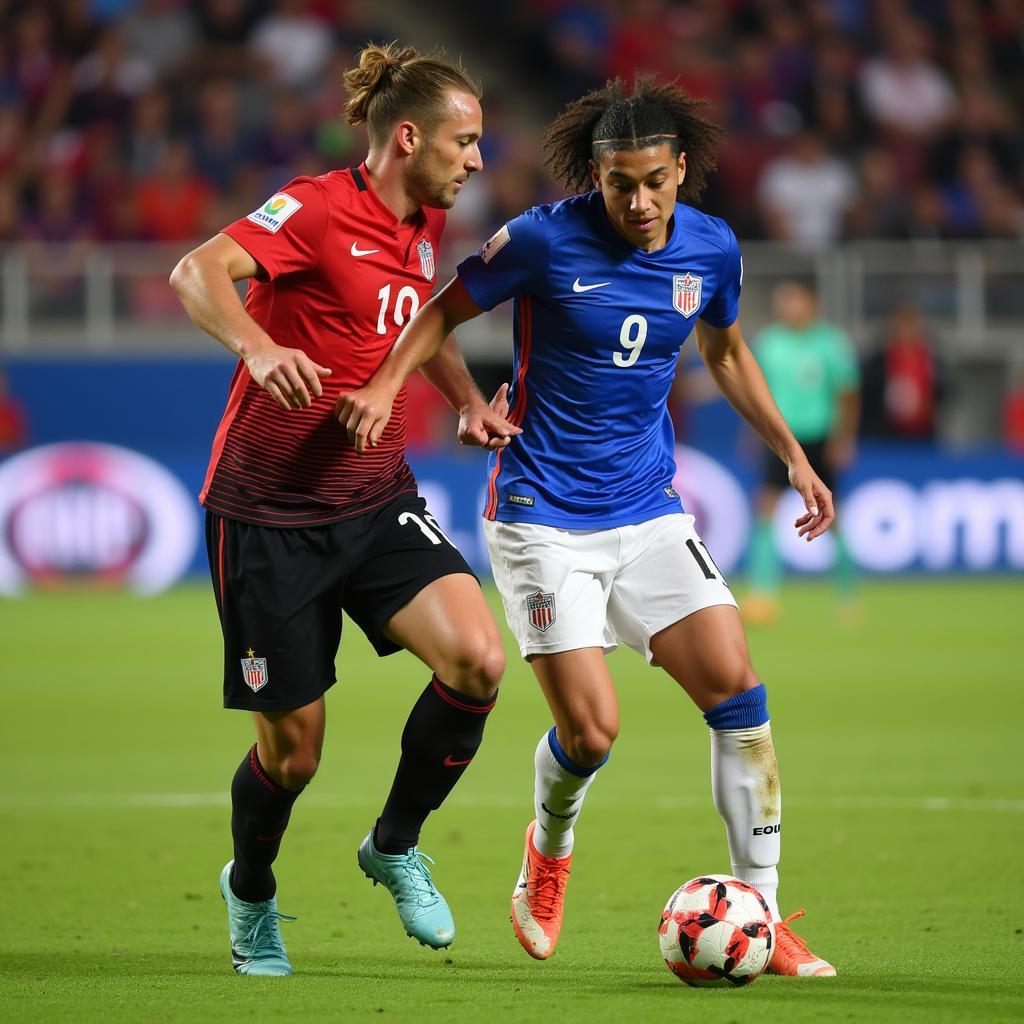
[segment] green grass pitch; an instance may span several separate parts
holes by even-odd
[[[278,866],[280,908],[300,919],[282,927],[296,974],[290,979],[243,979],[232,974],[217,875],[230,853],[226,786],[251,737],[247,715],[219,708],[219,640],[211,594],[198,584],[146,601],[96,591],[55,593],[0,604],[0,893],[0,1019],[19,1022],[438,1021],[768,1021],[996,1021],[1024,1019],[1024,794],[1021,582],[875,582],[864,586],[864,622],[845,627],[833,616],[828,589],[809,583],[787,589],[782,623],[749,633],[755,666],[768,686],[784,794],[782,909],[808,908],[800,932],[839,968],[838,979],[810,981],[765,977],[743,991],[690,990],[673,979],[660,962],[655,929],[661,907],[677,884],[698,873],[729,870],[723,831],[709,797],[708,739],[700,716],[671,682],[627,650],[612,656],[623,712],[622,735],[581,816],[563,938],[553,960],[536,964],[519,949],[507,918],[532,804],[532,751],[549,718],[530,671],[514,655],[483,748],[452,798],[428,823],[422,841],[456,917],[459,935],[450,951],[426,951],[404,935],[388,895],[361,876],[354,853],[389,789],[404,717],[428,675],[408,654],[378,662],[349,623],[339,659],[341,681],[328,697],[328,733],[322,771],[297,806]]]

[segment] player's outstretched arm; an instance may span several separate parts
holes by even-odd
[[[279,347],[247,313],[235,289],[234,282],[254,277],[260,269],[253,257],[228,235],[219,234],[183,257],[172,272],[169,283],[178,295],[193,322],[244,361],[250,374],[258,385],[263,388],[285,409],[307,408],[313,399],[322,395],[321,379],[330,375],[331,370],[315,363],[302,350]]]
[[[835,519],[832,495],[811,467],[803,450],[793,435],[775,402],[759,365],[743,338],[738,321],[725,328],[719,328],[698,320],[696,334],[698,348],[718,388],[736,410],[788,467],[790,485],[802,495],[807,512],[794,522],[799,535],[809,541],[825,532]]]
[[[484,399],[467,367],[453,335],[449,335],[436,354],[420,367],[420,372],[445,399],[459,417],[457,435],[460,443],[493,449],[508,446],[513,435],[521,431],[517,428],[510,428],[507,418],[508,406],[501,410]]]
[[[352,392],[340,394],[336,404],[336,414],[358,452],[376,445],[390,417],[393,401],[407,378],[425,362],[435,356],[446,339],[458,325],[481,314],[482,310],[471,299],[458,276],[423,306],[402,332],[392,350],[365,386]],[[499,416],[491,424],[492,428],[509,436],[519,430]],[[493,418],[497,415],[491,410],[488,415]]]

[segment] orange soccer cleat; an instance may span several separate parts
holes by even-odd
[[[534,819],[526,830],[523,866],[511,900],[511,918],[517,939],[529,955],[538,960],[547,959],[554,950],[562,926],[564,896],[569,874],[572,857],[558,858],[546,857],[537,852],[532,842],[537,823]]]
[[[801,977],[831,977],[836,975],[836,970],[831,964],[812,953],[803,940],[790,929],[789,922],[806,915],[802,908],[776,924],[776,947],[765,973]]]

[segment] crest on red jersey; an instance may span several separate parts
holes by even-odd
[[[417,252],[419,256],[421,269],[423,276],[429,281],[433,281],[435,274],[435,265],[434,252],[431,243],[428,239],[424,239],[417,245]]]
[[[691,317],[699,308],[701,303],[702,277],[694,275],[688,272],[684,275],[674,275],[673,280],[673,307],[686,318]]]
[[[548,593],[538,592],[527,597],[526,602],[530,624],[540,631],[545,632],[554,622],[556,617],[554,593]]]

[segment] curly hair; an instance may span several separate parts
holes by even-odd
[[[618,78],[568,104],[542,134],[545,164],[570,193],[578,194],[592,189],[590,162],[598,163],[601,154],[625,150],[638,150],[668,142],[675,156],[686,153],[686,176],[678,191],[679,200],[697,200],[716,164],[715,150],[723,134],[722,128],[702,116],[708,101],[695,98],[675,82],[662,82],[650,75],[637,78],[631,94],[627,95],[625,83]]]
[[[346,120],[352,125],[367,124],[371,147],[384,144],[390,130],[401,120],[410,119],[429,136],[444,117],[444,95],[453,90],[467,93],[479,99],[483,89],[461,65],[448,61],[440,51],[421,53],[413,47],[400,48],[396,41],[382,45],[368,44],[358,53],[358,66],[344,71],[343,80],[349,96],[345,109]]]

